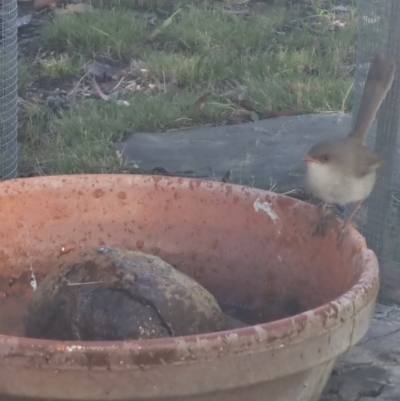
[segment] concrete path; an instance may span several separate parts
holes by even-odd
[[[369,332],[360,343],[338,360],[321,401],[400,401],[400,308],[378,305],[373,324]]]

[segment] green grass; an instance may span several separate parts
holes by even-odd
[[[288,109],[303,112],[316,112],[330,110],[347,110],[352,106],[349,91],[353,79],[343,67],[353,63],[356,20],[354,16],[346,21],[346,26],[337,30],[332,29],[332,4],[326,1],[302,2],[278,2],[270,7],[267,13],[249,17],[237,16],[224,12],[219,4],[211,2],[195,6],[199,2],[92,0],[93,12],[58,16],[42,28],[39,41],[46,55],[32,63],[21,61],[20,85],[27,87],[30,78],[59,78],[74,88],[85,73],[84,66],[86,61],[99,60],[115,66],[127,67],[133,62],[147,70],[150,78],[159,88],[148,93],[123,93],[122,98],[128,102],[128,106],[96,99],[76,99],[68,111],[52,112],[43,105],[29,108],[22,113],[21,124],[22,154],[24,168],[34,174],[50,174],[117,171],[123,170],[119,159],[109,145],[134,131],[160,131],[207,124],[224,124],[240,111],[232,102],[237,95],[252,102],[257,111]],[[196,99],[206,91],[213,93],[202,110],[195,108]],[[178,7],[182,7],[167,27],[162,28],[162,24]],[[161,26],[160,32],[151,41],[148,36]],[[162,90],[172,85],[176,88],[175,94]]]
[[[63,113],[62,118],[51,118],[50,133],[44,134],[46,124],[49,125],[49,115],[45,112],[46,108],[42,107],[31,111],[31,116],[26,120],[23,131],[27,133],[27,137],[23,141],[25,145],[24,152],[25,159],[29,157],[27,151],[34,150],[35,159],[40,155],[45,159],[44,170],[48,174],[105,172],[109,170],[115,172],[120,168],[120,160],[110,146],[113,141],[117,141],[123,138],[126,132],[145,131],[162,131],[190,125],[219,123],[229,115],[229,105],[222,103],[217,106],[206,105],[203,110],[199,111],[191,106],[197,99],[196,94],[184,94],[172,102],[170,93],[163,93],[156,95],[135,95],[126,97],[129,106],[119,105],[114,102],[110,103],[94,101],[75,106],[72,111]]]
[[[53,21],[45,27],[41,35],[43,46],[60,51],[67,51],[71,54],[80,54],[86,57],[90,57],[98,55],[105,57],[115,58],[128,61],[130,57],[141,55],[142,42],[145,25],[145,20],[136,13],[132,11],[113,10],[97,10],[80,14],[71,14],[56,17]]]
[[[67,54],[60,54],[53,57],[46,58],[38,61],[38,71],[41,77],[46,77],[53,78],[68,79],[81,76],[84,72],[83,68],[84,60],[82,56],[71,56]]]
[[[32,73],[30,64],[25,60],[23,59],[19,61],[18,66],[18,89],[19,91],[23,91],[26,87],[27,84],[31,81],[32,77]]]

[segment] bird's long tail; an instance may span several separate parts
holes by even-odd
[[[371,64],[365,83],[358,114],[355,126],[349,136],[353,137],[361,143],[364,143],[370,127],[377,113],[393,82],[396,69],[396,65],[393,59],[387,56],[383,56],[378,54],[374,58]]]

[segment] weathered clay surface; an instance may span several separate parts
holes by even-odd
[[[400,401],[400,307],[377,305],[376,312],[371,329],[363,340],[340,358],[336,364],[321,401]]]

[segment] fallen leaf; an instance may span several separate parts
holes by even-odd
[[[239,124],[239,123],[252,121],[251,117],[250,112],[247,111],[243,109],[238,109],[237,111],[236,109],[228,119],[228,123],[231,124]]]
[[[344,65],[340,67],[340,71],[341,70],[346,74],[350,75],[353,74],[356,68],[355,64],[351,64],[353,65]]]
[[[233,99],[232,98],[232,102],[237,104],[241,107],[249,111],[254,112],[256,111],[256,109],[255,105],[251,100],[247,99],[240,99],[237,101]]]
[[[250,11],[248,10],[240,10],[228,9],[224,8],[222,11],[227,14],[230,15],[236,16],[239,15],[244,16],[248,16],[250,15]]]
[[[315,68],[311,66],[306,64],[307,65],[300,64],[296,66],[299,73],[303,73],[307,75],[315,75],[317,71],[316,70]]]
[[[237,97],[239,101],[245,100],[247,95],[247,88],[242,90],[241,90],[238,95]]]
[[[304,72],[305,66],[304,64],[299,64],[296,66],[297,72],[301,73]]]
[[[158,27],[149,35],[147,37],[148,40],[152,40],[160,34],[161,34],[164,29],[165,29],[172,23],[174,16],[178,14],[183,9],[179,9],[176,11],[168,18]]]
[[[64,0],[34,0],[33,9],[36,11],[40,10],[47,7],[54,5]]]
[[[124,100],[117,100],[116,104],[117,103],[119,105],[129,106],[130,104],[128,101]]]
[[[289,109],[283,109],[278,112],[278,116],[280,117],[285,116],[293,116],[309,114],[308,112],[304,111],[297,111]]]
[[[338,20],[336,20],[334,21],[330,24],[330,28],[331,27],[335,29],[341,28],[345,26],[347,24]]]
[[[29,24],[32,18],[32,16],[31,14],[27,14],[27,15],[17,18],[16,22],[17,28],[24,26]]]
[[[232,171],[228,170],[227,173],[225,173],[221,180],[221,181],[226,183],[230,181],[229,180],[231,172]]]
[[[116,68],[104,63],[98,62],[88,62],[85,66],[85,71],[89,74],[98,79],[102,81],[113,79],[120,79],[124,73],[122,70]]]
[[[164,91],[167,93],[171,93],[175,95],[181,93],[182,91],[174,82],[170,82],[164,87]]]
[[[210,92],[206,92],[196,101],[195,106],[198,110],[199,110],[203,109],[208,99],[211,94]]]
[[[259,119],[262,120],[271,118],[275,118],[285,116],[292,116],[304,114],[298,111],[296,111],[289,109],[285,109],[278,111],[274,111],[266,110],[260,115]]]
[[[259,16],[264,14],[270,14],[274,12],[275,11],[271,10],[272,3],[274,3],[274,0],[264,0],[260,1],[248,1],[250,9],[251,15],[252,16]]]
[[[156,166],[156,167],[151,170],[151,174],[158,174],[171,175],[165,168]]]
[[[116,152],[115,150],[116,156],[122,166],[124,164],[123,162],[122,153],[120,151],[116,150]]]
[[[272,118],[278,117],[278,116],[277,112],[272,111],[268,110],[266,110],[260,115],[260,119],[262,120]]]
[[[146,21],[147,25],[155,25],[157,21],[157,15],[153,12],[149,13],[146,13],[142,14],[142,18]]]
[[[260,118],[257,112],[253,111],[251,111],[250,116],[251,120],[254,122],[260,121],[259,120]]]
[[[114,100],[118,100],[121,95],[121,92],[117,90],[115,91],[114,91],[110,93],[109,92],[108,98]],[[103,89],[104,91],[104,87],[103,85]]]
[[[288,92],[294,94],[298,92],[302,85],[301,83],[286,82],[284,85],[284,89]]]
[[[148,70],[146,69],[141,68],[140,70],[139,68],[139,73],[140,77],[142,80],[146,80],[148,77]]]
[[[94,77],[92,79],[93,86],[96,91],[101,98],[102,99],[106,101],[110,100],[109,99],[109,97],[103,93],[101,89],[97,83]]]
[[[182,92],[182,91],[174,81],[162,83],[155,78],[155,81],[157,89],[164,92],[165,93],[178,94]]]
[[[342,5],[338,5],[333,7],[333,11],[344,12],[349,12],[350,10],[351,9],[347,6]]]
[[[73,13],[82,13],[92,11],[92,7],[90,4],[80,3],[70,3],[72,4],[68,4],[65,8],[57,9],[56,10],[56,14],[61,15],[63,15]]]

